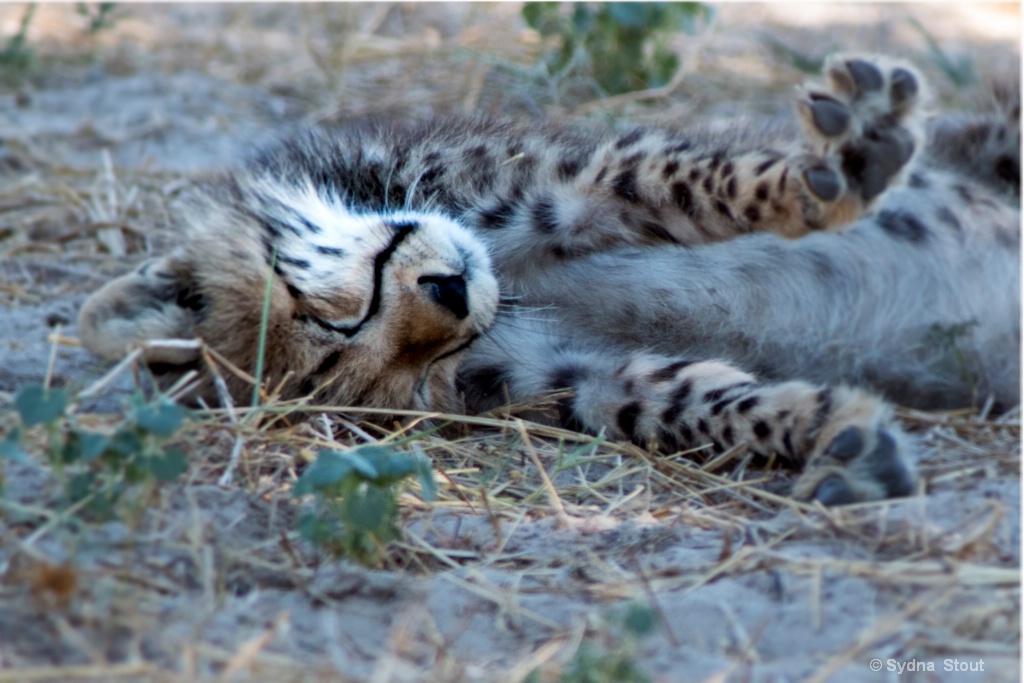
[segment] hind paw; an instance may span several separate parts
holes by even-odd
[[[807,87],[801,92],[798,107],[805,130],[807,152],[799,162],[799,179],[805,189],[804,210],[809,219],[832,225],[840,225],[855,218],[889,187],[899,182],[901,174],[922,147],[924,138],[924,116],[919,105],[923,98],[924,83],[911,67],[880,57],[859,58],[839,55],[829,59],[825,66],[826,84]]]

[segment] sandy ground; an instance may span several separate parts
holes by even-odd
[[[233,430],[207,419],[187,428],[193,464],[181,482],[161,488],[144,508],[118,521],[83,528],[41,522],[34,510],[50,506],[58,493],[51,471],[40,462],[4,464],[7,482],[0,520],[0,681],[398,680],[558,681],[581,651],[623,653],[656,681],[1003,681],[1020,679],[1020,416],[903,413],[922,446],[927,492],[907,501],[830,511],[793,505],[769,493],[787,472],[708,470],[700,463],[662,462],[630,449],[577,440],[586,458],[564,466],[555,441],[540,434],[480,428],[453,442],[425,436],[420,445],[443,471],[441,500],[429,505],[410,493],[403,500],[403,537],[383,570],[324,559],[294,533],[296,506],[288,490],[312,443],[358,443],[366,434],[333,421],[278,430]],[[176,240],[169,214],[186,179],[224,167],[254,142],[305,122],[378,112],[404,116],[459,109],[572,115],[580,103],[562,101],[551,84],[529,80],[529,67],[539,47],[512,5],[385,6],[121,6],[114,27],[90,37],[72,6],[42,6],[28,36],[35,60],[26,72],[13,72],[0,98],[0,431],[14,424],[6,405],[19,388],[50,376],[55,384],[86,388],[106,370],[74,345],[76,308],[106,279]],[[1017,6],[720,6],[714,28],[680,46],[690,70],[677,91],[663,101],[593,110],[592,117],[715,116],[787,111],[786,92],[804,77],[770,40],[817,59],[836,49],[881,50],[910,56],[934,79],[942,102],[970,101],[949,79],[908,16],[918,20],[952,60],[966,60],[979,76],[1010,73],[1019,61]],[[634,642],[622,634],[620,613],[639,601],[662,617],[655,632]],[[77,577],[71,593],[54,600],[34,577],[58,566]],[[112,411],[132,381],[127,373],[82,411]],[[229,484],[219,485],[233,441],[242,444],[242,463]],[[23,7],[0,6],[0,30],[15,33]],[[553,481],[549,488],[523,454],[535,447]],[[946,671],[963,663],[984,671]],[[892,672],[897,665],[936,671]]]

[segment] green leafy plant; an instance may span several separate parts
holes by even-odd
[[[538,32],[546,42],[553,43],[557,46],[543,57],[542,65],[548,74],[556,80],[578,77],[589,79],[596,85],[601,95],[613,95],[667,84],[680,67],[678,55],[670,47],[670,39],[680,31],[693,35],[712,18],[712,9],[703,3],[687,2],[641,2],[571,3],[569,11],[562,11],[563,3],[553,2],[525,3],[522,15],[527,24]]]
[[[7,39],[0,50],[0,79],[7,85],[17,84],[37,62],[37,52],[29,42],[28,32],[34,18],[37,7],[36,3],[29,3],[22,14],[17,31]],[[114,14],[117,8],[117,3],[106,2],[96,3],[77,2],[75,11],[87,21],[85,33],[92,38],[114,26],[116,20]]]
[[[398,537],[398,485],[414,474],[419,480],[424,498],[433,499],[436,493],[430,462],[425,457],[399,452],[384,446],[364,446],[344,451],[325,449],[319,452],[316,460],[303,474],[292,489],[295,496],[315,495],[314,511],[302,515],[299,520],[299,531],[307,540],[337,556],[345,557],[369,566],[380,564],[385,544]]]
[[[140,484],[149,490],[158,482],[173,481],[187,469],[185,453],[177,446],[167,447],[166,441],[180,429],[187,415],[186,409],[161,395],[150,401],[138,393],[129,401],[124,419],[109,433],[94,431],[83,427],[71,409],[72,397],[67,390],[34,385],[23,388],[15,397],[14,405],[20,424],[12,429],[0,443],[0,459],[26,460],[31,457],[25,445],[25,430],[39,426],[45,431],[45,455],[64,490],[67,506],[83,503],[82,513],[100,518],[108,518],[125,492],[134,485]]]
[[[581,644],[574,657],[566,666],[557,679],[558,683],[647,683],[651,680],[640,668],[637,662],[637,652],[640,641],[654,632],[659,623],[656,611],[646,604],[632,603],[609,618],[609,630],[600,637],[601,642],[585,641]],[[535,671],[526,679],[526,683],[537,683],[541,680],[539,672]]]
[[[33,2],[27,6],[22,16],[18,30],[15,34],[8,38],[3,48],[0,52],[0,69],[10,72],[20,72],[25,70],[31,63],[33,56],[33,51],[28,45],[28,31],[36,10],[36,6]]]
[[[94,36],[104,30],[111,28],[117,20],[113,17],[113,13],[116,8],[116,3],[108,2],[103,2],[97,3],[91,7],[89,3],[79,2],[76,5],[76,10],[79,15],[87,19],[89,23],[87,29],[89,35]]]

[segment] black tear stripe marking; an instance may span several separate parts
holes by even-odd
[[[374,257],[373,291],[370,302],[366,313],[362,319],[351,327],[345,327],[325,321],[318,317],[312,315],[312,320],[324,329],[340,333],[347,337],[352,337],[358,333],[364,325],[378,312],[380,307],[383,272],[385,265],[404,240],[420,226],[417,222],[396,222],[387,224],[396,231],[389,244]]]
[[[884,231],[893,236],[909,242],[919,244],[925,241],[929,235],[928,228],[915,216],[905,211],[885,210],[879,212],[876,218],[878,224]]]

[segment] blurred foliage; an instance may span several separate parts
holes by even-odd
[[[603,96],[662,86],[668,83],[680,67],[679,56],[671,47],[671,39],[681,32],[693,36],[713,18],[713,8],[700,2],[660,3],[626,2],[588,3],[534,2],[525,4],[522,15],[528,26],[536,30],[545,42],[555,47],[542,58],[542,64],[548,75],[558,81],[576,77],[590,78]]]
[[[187,416],[186,409],[163,396],[148,400],[138,393],[127,404],[125,417],[110,433],[91,430],[80,425],[72,409],[73,397],[67,390],[36,385],[24,387],[16,396],[14,404],[20,424],[9,431],[0,443],[0,460],[27,460],[33,457],[24,440],[25,430],[41,426],[46,436],[44,453],[63,489],[64,497],[62,504],[88,517],[103,520],[112,517],[122,496],[135,485],[141,485],[144,493],[160,482],[173,481],[188,469],[185,454],[179,447],[165,444],[182,426]]]
[[[6,41],[3,48],[0,52],[0,70],[7,71],[23,71],[31,64],[33,57],[33,52],[28,43],[28,31],[36,10],[36,3],[27,5],[20,22],[18,31]]]
[[[334,555],[354,560],[368,566],[376,566],[381,562],[385,545],[398,537],[398,486],[414,474],[419,480],[424,498],[432,500],[436,494],[430,462],[425,457],[399,452],[384,446],[364,446],[344,451],[325,449],[320,451],[316,460],[303,474],[292,489],[295,496],[315,495],[314,510],[299,517],[299,530],[303,537]]]
[[[28,69],[36,62],[37,56],[35,50],[28,40],[28,34],[37,9],[36,3],[29,3],[26,7],[19,24],[17,32],[8,38],[0,51],[0,75],[9,85],[22,78]],[[114,14],[117,9],[117,3],[106,2],[98,3],[77,2],[75,6],[75,12],[86,20],[85,34],[94,37],[103,31],[112,28],[116,21]]]
[[[908,17],[907,20],[910,26],[915,29],[926,43],[931,58],[941,72],[958,88],[963,88],[978,82],[973,62],[969,57],[952,58],[942,48],[938,41],[919,21],[912,17]]]
[[[599,635],[597,643],[593,639],[582,642],[572,660],[565,666],[556,680],[560,683],[649,683],[650,679],[642,670],[638,662],[638,648],[640,641],[654,633],[660,623],[657,612],[650,605],[634,602],[611,614],[607,621],[608,629]],[[539,683],[542,679],[539,671],[534,671],[525,679],[525,683]]]
[[[92,5],[82,2],[77,2],[76,7],[77,13],[88,21],[87,32],[90,36],[94,36],[104,30],[112,27],[116,21],[113,15],[117,3],[107,2],[103,2]]]

